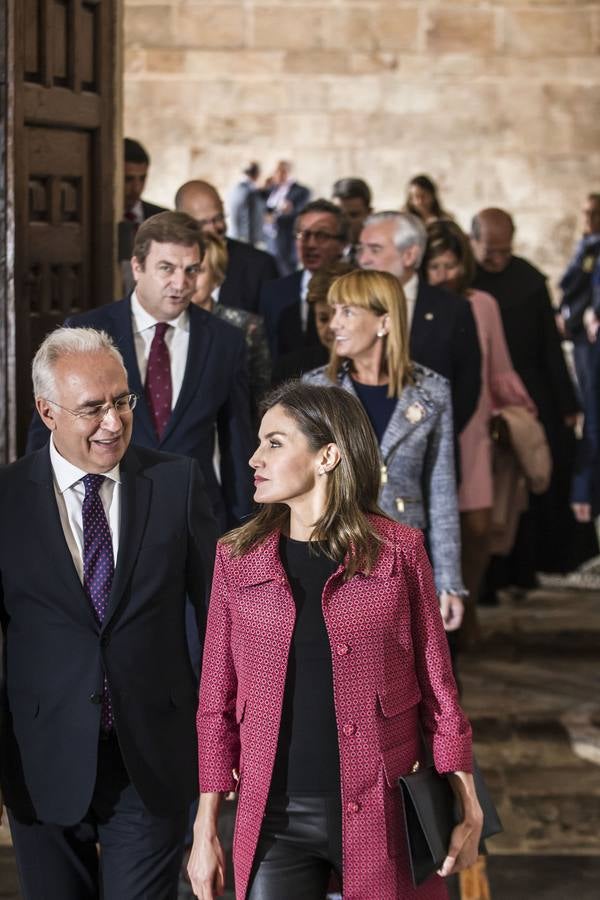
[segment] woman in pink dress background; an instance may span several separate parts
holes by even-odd
[[[437,221],[428,227],[428,242],[422,266],[428,282],[467,297],[471,303],[481,346],[482,384],[478,407],[460,435],[460,458],[462,478],[458,493],[461,528],[463,579],[471,597],[463,628],[463,637],[467,642],[476,635],[475,603],[488,561],[491,532],[493,495],[491,419],[496,410],[508,405],[521,405],[536,415],[536,408],[521,379],[512,366],[497,302],[490,294],[469,288],[475,271],[475,263],[468,238],[453,221]]]

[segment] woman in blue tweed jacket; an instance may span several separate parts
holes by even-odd
[[[330,326],[336,337],[329,365],[305,374],[304,380],[322,385],[337,384],[358,396],[365,408],[378,438],[381,460],[381,480],[380,505],[393,519],[426,531],[445,628],[450,631],[459,627],[463,610],[461,597],[465,595],[460,566],[460,535],[457,499],[451,395],[448,381],[433,371],[411,362],[408,355],[408,333],[405,298],[398,280],[385,272],[356,270],[337,279],[328,292],[328,302],[334,311]]]

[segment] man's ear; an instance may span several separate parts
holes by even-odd
[[[140,262],[137,257],[133,256],[131,259],[131,266],[134,277],[136,282],[137,282],[139,276],[144,270],[144,263]]]
[[[46,427],[52,431],[56,429],[55,409],[53,404],[44,398],[38,397],[36,400],[36,409]]]
[[[402,260],[404,268],[416,269],[419,256],[419,248],[415,243],[405,249],[403,252],[403,256]]]

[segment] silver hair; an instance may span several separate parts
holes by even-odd
[[[105,332],[90,328],[80,328],[60,327],[46,336],[35,355],[32,365],[32,375],[34,398],[52,399],[55,389],[54,369],[57,362],[66,356],[90,354],[104,352],[110,353],[119,363],[125,369],[122,356],[110,336]]]
[[[388,210],[371,214],[366,220],[363,227],[385,221],[395,221],[396,227],[393,238],[394,245],[399,252],[416,245],[419,251],[419,255],[414,267],[419,268],[426,247],[427,239],[426,229],[419,217],[411,213]]]

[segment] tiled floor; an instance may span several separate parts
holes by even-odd
[[[506,832],[489,843],[488,873],[493,900],[600,900],[600,643],[600,592],[557,589],[532,591],[525,599],[482,611],[483,642],[478,651],[462,660],[463,703],[473,722],[478,757],[500,811]],[[0,900],[19,900],[13,856],[5,829],[0,829]],[[454,885],[450,885],[452,900],[459,900]],[[226,900],[234,900],[230,890]]]

